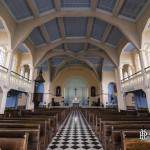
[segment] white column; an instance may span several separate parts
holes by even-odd
[[[100,81],[99,87],[100,85],[99,90],[100,97],[99,95],[100,99],[100,102],[103,103],[104,106],[103,98],[103,94],[102,81]]]
[[[120,71],[120,78],[122,81],[123,77],[122,67],[119,67]]]
[[[144,61],[143,52],[144,51],[140,50],[139,54],[142,71],[143,79],[143,84],[144,90],[146,93],[146,97],[149,113],[150,111],[150,89],[148,84],[149,84],[147,77],[147,75],[145,69]]]
[[[116,84],[117,88],[117,96],[118,104],[118,108],[119,112],[121,110],[126,110],[126,107],[125,102],[123,96],[123,94],[121,85],[120,72],[120,68],[119,67],[115,69]]]
[[[32,101],[33,97],[33,93],[28,93],[28,95],[26,103],[26,109],[29,110],[33,110],[34,109],[34,105]]]
[[[24,76],[24,66],[22,66],[20,72],[21,76]]]
[[[146,97],[148,109],[149,113],[150,111],[150,88],[148,88],[144,91],[146,92]]]
[[[10,80],[11,72],[13,61],[13,51],[9,51],[8,53],[7,64],[8,69],[6,83],[6,89],[3,90],[3,95],[2,100],[0,104],[0,114],[3,114],[5,110],[6,101],[7,97],[8,90],[10,87]]]
[[[33,67],[32,72],[30,72],[32,75],[31,81],[32,85],[31,90],[28,94],[28,98],[26,104],[26,109],[31,110],[33,110],[34,109],[33,96],[35,84],[34,79],[33,77],[35,72],[33,71],[35,71]]]
[[[143,55],[143,51],[141,50],[140,49],[139,55],[141,67],[142,74],[143,76],[143,80],[144,88],[147,87],[147,80],[145,68]]]
[[[3,92],[2,101],[1,99],[0,108],[0,114],[4,114],[6,102],[7,97],[8,89],[4,89]]]
[[[9,87],[10,83],[10,78],[13,64],[13,51],[9,51],[9,60],[8,67],[7,80],[7,84]]]
[[[32,80],[33,78],[33,72],[34,68],[32,67],[30,67],[30,72],[29,79]]]

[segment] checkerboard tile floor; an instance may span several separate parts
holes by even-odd
[[[86,150],[103,150],[102,146],[98,139],[93,132],[91,128],[83,117],[79,111],[75,111],[71,113],[71,114],[64,122],[62,126],[58,132],[49,145],[47,149],[48,150]]]

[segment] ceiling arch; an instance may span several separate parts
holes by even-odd
[[[97,18],[117,27],[127,38],[130,41],[137,47],[139,47],[140,38],[139,37],[137,33],[136,26],[134,22],[140,17],[144,9],[148,7],[149,5],[149,1],[147,0],[131,0],[133,1],[128,0],[124,1],[124,0],[119,1],[117,0],[98,0],[92,1],[94,0],[89,0],[83,1],[85,0],[77,1],[72,0],[68,1],[64,0],[63,1],[59,0],[48,0],[50,1],[42,0],[44,1],[36,0],[23,0],[18,2],[17,4],[15,0],[8,1],[10,0],[3,0],[2,3],[10,13],[11,15],[18,24],[18,29],[20,30],[16,32],[16,35],[14,41],[14,46],[19,43],[17,42],[22,42],[27,36],[34,28],[42,25],[56,18],[67,17],[93,17]],[[24,30],[24,34],[20,35],[19,33]],[[61,20],[59,20],[59,24],[63,24]],[[63,30],[64,29],[60,29],[62,34]],[[134,6],[134,12],[132,11]],[[131,33],[133,34],[128,34]]]
[[[150,5],[149,0],[93,0],[47,0],[18,0],[20,1],[12,0],[2,0],[0,3],[0,13],[4,16],[8,23],[13,22],[11,30],[13,34],[12,39],[11,45],[12,49],[16,49],[20,43],[25,42],[31,49],[33,57],[34,67],[41,63],[45,60],[50,56],[61,55],[66,55],[74,59],[80,60],[85,59],[84,61],[90,64],[92,68],[94,63],[84,56],[90,48],[89,45],[93,45],[97,48],[99,52],[104,51],[111,61],[117,66],[119,65],[119,57],[123,47],[127,42],[131,42],[139,50],[141,45],[140,35],[137,31],[137,20],[144,14],[142,14]],[[61,51],[56,54],[52,53],[57,47],[63,45],[63,51]],[[7,19],[7,15],[10,19]],[[101,57],[99,54],[99,60]]]

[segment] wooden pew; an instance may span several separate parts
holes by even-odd
[[[40,144],[39,146],[40,137],[39,139],[40,130],[35,128],[36,127],[32,128],[31,127],[29,128],[10,128],[6,127],[8,128],[0,128],[0,133],[4,133],[6,134],[8,132],[12,134],[13,133],[17,135],[19,133],[27,133],[29,134],[28,143],[28,150],[40,150]]]
[[[3,150],[28,150],[28,133],[21,132],[19,133],[12,133],[8,131],[4,132],[0,132],[0,149]]]
[[[135,132],[135,131],[137,132],[136,139],[139,139],[140,138],[139,133],[140,133],[140,129],[148,129],[146,130],[150,129],[150,125],[149,123],[147,124],[139,124],[123,125],[125,124],[121,125],[114,125],[113,127],[110,135],[107,135],[106,142],[108,142],[104,144],[106,144],[105,147],[106,150],[110,150],[109,149],[111,146],[112,150],[116,150],[120,148],[123,149],[123,144],[124,140],[123,142],[124,139],[122,135],[122,132],[125,131]],[[134,137],[134,134],[131,136]]]
[[[121,144],[123,147],[122,146],[123,150],[149,150],[150,148],[150,141],[142,140],[141,140],[138,138],[137,137],[141,136],[139,135],[139,131],[122,131],[122,144]]]

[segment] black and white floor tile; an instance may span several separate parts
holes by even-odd
[[[48,150],[84,150],[88,149],[89,150],[103,150],[102,146],[98,139],[93,132],[91,128],[83,117],[81,113],[79,111],[75,111],[71,113],[71,114],[64,122],[62,126],[58,132],[49,145],[47,149]]]

